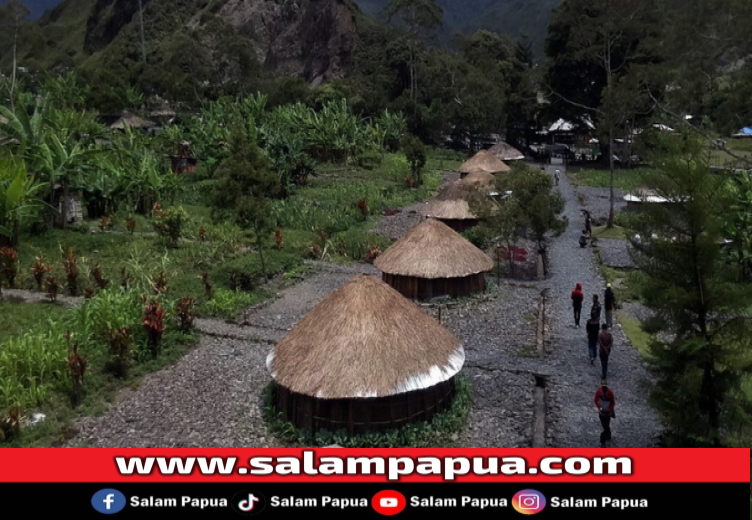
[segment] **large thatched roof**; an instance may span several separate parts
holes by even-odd
[[[416,304],[410,301],[377,277],[358,275],[311,310],[274,349],[267,358],[267,367],[277,383],[293,392],[323,399],[342,399],[384,397],[432,387],[455,376],[464,365],[465,355],[460,341]]]
[[[128,111],[124,111],[118,120],[109,127],[112,129],[125,129],[126,127],[141,128],[148,128],[158,126],[154,122],[146,120]]]
[[[503,141],[501,141],[489,149],[489,152],[502,161],[509,161],[524,160],[525,158],[524,154],[507,143]]]
[[[494,204],[483,187],[471,182],[466,182],[464,178],[453,182],[441,190],[436,197],[423,207],[420,212],[423,216],[431,218],[436,218],[444,220],[474,220],[480,218],[471,209],[470,201],[474,199],[479,201],[486,197],[489,205]]]
[[[374,265],[383,272],[395,275],[427,279],[459,278],[493,270],[494,262],[486,254],[445,224],[434,219],[428,219],[415,227],[377,258]]]
[[[461,165],[458,171],[465,173],[484,172],[493,174],[496,173],[509,171],[512,169],[487,150],[481,150],[470,159]]]

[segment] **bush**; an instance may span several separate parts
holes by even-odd
[[[210,317],[233,318],[249,307],[259,302],[261,299],[258,295],[248,292],[220,289],[215,291],[212,299],[204,303],[202,308],[203,314]]]
[[[154,221],[154,227],[157,233],[161,236],[168,239],[169,246],[173,248],[177,248],[181,237],[184,224],[188,221],[189,217],[187,213],[182,206],[173,207],[163,211],[158,205],[155,208],[156,215]]]
[[[490,245],[492,236],[489,231],[480,226],[475,226],[461,233],[461,235],[477,247],[481,249],[484,249]]]
[[[310,431],[299,430],[286,419],[283,413],[276,413],[273,400],[275,383],[271,383],[266,389],[266,416],[270,431],[282,441],[307,446],[325,446],[336,444],[345,448],[400,448],[404,447],[417,448],[451,447],[454,442],[453,436],[466,426],[468,415],[472,405],[472,388],[469,380],[462,376],[458,376],[456,386],[456,393],[450,409],[436,415],[431,423],[419,423],[409,424],[399,429],[381,433],[373,433],[349,436],[346,431],[332,432],[321,430],[314,434]]]

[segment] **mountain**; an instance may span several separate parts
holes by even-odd
[[[551,11],[560,4],[562,0],[464,0],[460,2],[456,0],[437,0],[444,12],[442,35],[443,39],[447,39],[455,32],[470,34],[481,29],[503,34],[515,39],[524,34],[528,36],[538,54],[542,52]],[[377,18],[382,10],[388,5],[388,0],[354,0],[366,15]]]
[[[25,5],[30,12],[29,20],[36,21],[41,18],[45,11],[53,8],[62,2],[64,0],[21,0],[21,3]],[[0,0],[0,6],[8,2],[8,0]]]

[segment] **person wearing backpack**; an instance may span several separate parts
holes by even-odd
[[[599,417],[603,430],[600,436],[600,443],[602,448],[606,448],[606,442],[611,440],[610,420],[615,417],[615,397],[613,392],[608,386],[607,380],[603,379],[594,397],[594,402],[599,414]]]
[[[577,283],[576,288],[572,291],[571,296],[574,314],[575,327],[579,328],[580,324],[580,319],[583,301],[584,301],[584,295],[582,291],[582,287],[581,283]]]
[[[604,323],[601,327],[601,331],[598,340],[599,350],[599,354],[602,370],[602,379],[607,379],[608,362],[613,343],[613,336],[608,330],[608,325]]]
[[[594,362],[597,356],[598,342],[599,337],[600,323],[595,312],[591,312],[591,319],[587,321],[586,328],[588,343],[588,347],[589,357],[591,365],[594,365]]]
[[[601,310],[602,308],[599,299],[598,295],[593,295],[592,298],[591,314],[595,313],[597,317],[600,323],[601,317]]]
[[[604,304],[605,306],[605,321],[609,328],[613,328],[612,315],[613,311],[616,307],[615,296],[610,283],[608,283],[605,292]]]

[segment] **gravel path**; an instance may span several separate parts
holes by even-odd
[[[588,363],[586,336],[584,324],[592,294],[602,295],[605,283],[598,270],[592,248],[579,248],[577,241],[582,220],[577,195],[564,174],[559,187],[567,202],[565,213],[571,223],[569,229],[560,237],[553,240],[550,246],[551,276],[545,285],[550,291],[548,315],[551,337],[551,354],[545,364],[550,375],[549,388],[552,446],[565,448],[584,447],[597,447],[599,443],[600,424],[592,400],[600,381],[600,367],[598,361],[594,367]],[[618,324],[613,331],[614,347],[609,366],[609,383],[615,394],[617,416],[612,423],[613,445],[623,448],[657,447],[660,426],[656,413],[648,404],[649,385],[652,381],[638,352],[629,343]],[[573,327],[570,293],[577,281],[583,284],[586,301],[580,330]]]
[[[629,253],[629,242],[622,239],[597,239],[597,249],[599,250],[602,263],[610,267],[623,269],[636,267]]]

